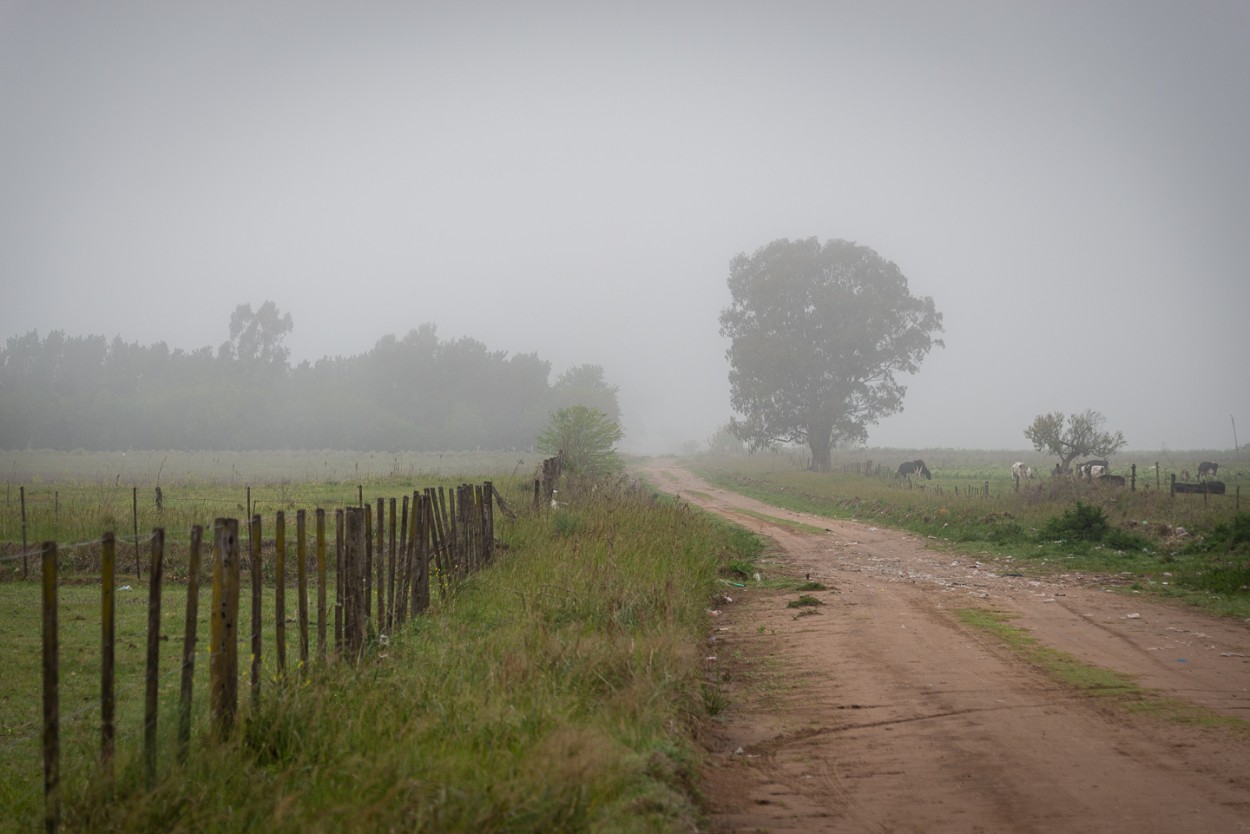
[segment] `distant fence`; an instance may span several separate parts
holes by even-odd
[[[442,596],[470,573],[491,564],[494,553],[494,505],[512,515],[491,482],[446,490],[430,488],[404,496],[399,507],[395,498],[350,507],[334,510],[334,656],[354,664],[364,656],[369,633],[385,634],[428,609],[433,582]],[[241,573],[243,556],[238,519],[218,517],[212,529],[209,658],[209,735],[216,740],[230,737],[238,713]],[[42,563],[43,700],[43,746],[46,832],[59,829],[61,804],[58,621],[58,544],[49,540],[36,552]],[[270,578],[262,574],[262,517],[254,514],[247,528],[251,586],[250,702],[260,704],[262,676],[262,594],[266,578],[274,582],[274,652],[279,677],[285,677],[288,667],[286,594],[288,579],[286,514],[278,511],[273,528],[276,557]],[[315,567],[316,661],[325,663],[330,653],[327,616],[329,585],[325,510],[317,509],[311,538],[304,509],[295,513],[295,579],[299,673],[306,675],[312,661],[308,565]],[[166,532],[158,527],[150,536],[148,608],[142,762],[148,787],[156,783],[160,620]],[[101,724],[100,775],[111,779],[115,750],[115,618],[116,538],[111,531],[101,537]],[[176,759],[183,763],[189,755],[204,528],[197,524],[191,531],[188,557],[187,602],[177,717]]]

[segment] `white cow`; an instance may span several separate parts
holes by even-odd
[[[1036,477],[1033,469],[1022,462],[1015,462],[1012,466],[1012,478],[1018,481],[1024,479],[1032,479]]]

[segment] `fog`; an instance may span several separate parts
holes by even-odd
[[[271,299],[295,321],[287,343],[294,361],[367,352],[379,338],[435,322],[440,338],[471,337],[498,351],[540,354],[558,373],[574,364],[597,363],[620,389],[626,451],[656,453],[707,440],[730,416],[725,342],[718,333],[730,258],[781,237],[855,240],[900,265],[914,294],[931,296],[945,318],[944,343],[909,380],[905,409],[869,431],[870,446],[1027,449],[1023,431],[1039,412],[1100,410],[1134,449],[1233,449],[1233,418],[1250,438],[1246,324],[1250,294],[1250,4],[1226,2],[639,2],[57,4],[0,0],[0,338],[55,330],[189,350],[226,341],[231,310]]]

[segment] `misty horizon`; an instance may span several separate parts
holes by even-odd
[[[868,448],[1028,449],[1023,431],[1038,413],[1098,410],[1134,449],[1234,449],[1233,422],[1250,414],[1242,335],[1250,294],[1250,9],[1240,2],[971,4],[820,2],[650,4],[603,8],[561,2],[429,4],[95,5],[0,1],[0,271],[6,290],[0,338],[58,331],[190,351],[223,343],[234,306],[271,299],[294,318],[290,363],[366,353],[381,339],[433,322],[444,339],[469,338],[511,355],[538,354],[557,374],[579,364],[597,364],[619,391],[626,453],[664,453],[704,441],[729,420],[727,342],[717,332],[730,260],[779,238],[849,239],[898,264],[915,296],[931,296],[945,320],[944,342],[906,382],[904,410],[869,429]]]

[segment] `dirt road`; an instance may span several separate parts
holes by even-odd
[[[714,488],[678,468],[655,461],[648,476],[662,488],[772,538],[779,546],[762,572],[823,582],[830,590],[811,593],[825,603],[805,617],[785,605],[799,594],[759,588],[726,589],[732,598],[711,619],[708,673],[726,682],[730,706],[715,731],[704,786],[711,810],[711,832],[726,832],[1169,832],[1250,832],[1250,741],[1244,733],[1138,715],[1057,683],[955,616],[960,609],[982,607],[1015,614],[1012,624],[1088,664],[1131,675],[1143,688],[1250,721],[1250,623],[1224,621],[1105,589],[1091,576],[1042,581],[1007,575],[973,557],[937,551],[913,535],[781,510]]]

